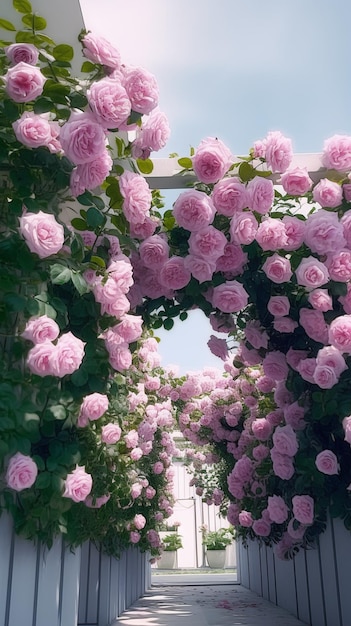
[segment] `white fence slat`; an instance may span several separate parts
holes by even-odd
[[[47,626],[52,620],[52,616],[58,614],[60,603],[59,591],[60,593],[61,563],[62,537],[57,537],[50,551],[42,545],[40,551],[40,566],[38,574],[37,597],[36,617],[35,626]]]
[[[258,542],[251,542],[248,552],[249,571],[250,583],[250,587],[253,591],[259,595],[262,595],[261,570],[261,562],[260,555],[261,547]]]
[[[7,607],[7,598],[8,586],[11,582],[10,577],[10,567],[11,551],[14,539],[13,536],[13,527],[11,517],[3,513],[0,519],[0,557],[1,561],[0,572],[0,624],[5,624],[5,618]]]
[[[295,564],[295,577],[297,600],[297,615],[300,620],[309,624],[310,622],[310,613],[309,598],[306,565],[306,557],[305,552],[301,550],[294,558]]]
[[[80,579],[79,597],[78,612],[78,624],[82,623],[86,623],[87,619],[87,609],[88,589],[89,567],[89,550],[90,552],[89,542],[85,542],[81,547],[81,556]]]
[[[90,550],[89,555],[89,569],[87,593],[87,615],[86,613],[87,623],[97,624],[98,618],[99,585],[100,575],[100,553],[94,545],[95,544],[89,543]]]
[[[343,626],[341,621],[339,595],[338,583],[335,556],[332,526],[330,522],[325,532],[320,535],[319,539],[319,543],[321,559],[321,564],[323,588],[325,603],[326,623],[335,626]]]
[[[16,537],[14,546],[13,561],[13,567],[11,583],[10,600],[10,608],[7,626],[19,626],[26,623],[32,623],[35,604],[36,577],[37,573],[36,567],[39,548],[35,548],[32,543],[19,537]]]
[[[338,572],[338,586],[341,602],[340,601],[341,606],[342,626],[348,626],[351,624],[351,603],[350,580],[351,548],[351,536],[350,531],[347,531],[343,523],[340,519],[332,520],[332,522],[334,531],[335,541],[337,572]]]
[[[297,611],[296,594],[295,578],[294,565],[292,560],[285,561],[275,557],[275,571],[276,591],[277,595],[276,604],[284,608],[290,612],[296,615]]]
[[[80,547],[76,547],[72,553],[69,549],[62,549],[61,555],[62,563],[62,598],[61,621],[60,626],[76,626],[78,619],[79,578],[80,576],[80,563],[81,551]]]

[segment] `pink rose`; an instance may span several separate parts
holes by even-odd
[[[297,400],[287,406],[284,407],[284,417],[286,424],[289,424],[295,431],[299,430],[303,430],[305,426],[304,415],[305,417],[305,407],[299,405]]]
[[[266,141],[265,139],[263,140],[257,140],[254,142],[252,150],[253,150],[253,154],[254,158],[263,158],[265,157],[266,147]]]
[[[343,191],[344,199],[345,197],[346,202],[351,202],[351,184],[349,183],[344,183],[342,187]]]
[[[43,146],[48,146],[52,138],[50,123],[46,116],[36,114],[32,112],[25,111],[18,120],[17,120],[12,124],[17,140],[27,147],[32,148]]]
[[[265,375],[274,380],[279,381],[286,380],[288,373],[289,369],[287,364],[285,355],[279,351],[272,351],[267,353],[267,354],[263,360],[263,368]]]
[[[342,353],[351,354],[351,315],[344,315],[340,316],[331,322],[329,329],[329,343],[335,347]]]
[[[58,340],[55,349],[51,357],[51,364],[53,372],[52,374],[61,378],[74,372],[80,367],[84,356],[84,343],[70,332],[69,332],[62,335]]]
[[[224,361],[228,358],[229,355],[227,343],[225,339],[221,339],[213,335],[211,335],[209,340],[207,344],[212,354],[218,357]]]
[[[284,137],[280,131],[275,131],[268,133],[268,134],[265,140],[265,147],[266,145],[265,156],[268,167],[274,172],[284,173],[287,170],[292,160],[293,155],[292,148],[292,143],[290,139]]]
[[[345,296],[340,296],[337,300],[341,303],[345,313],[350,314],[351,314],[351,284],[349,283],[348,282],[347,288],[347,292]]]
[[[274,495],[268,497],[268,504],[267,508],[271,522],[282,524],[287,520],[288,516],[288,508],[284,500],[281,496]]]
[[[151,206],[152,196],[148,183],[143,176],[127,171],[125,171],[119,178],[119,183],[120,191],[124,199],[123,206],[124,213],[128,221],[133,224],[140,222],[144,222]]]
[[[259,444],[252,449],[252,453],[253,457],[256,461],[260,462],[266,458],[269,454],[269,448],[263,444]]]
[[[112,168],[113,162],[110,155],[106,149],[99,157],[87,163],[80,164],[72,171],[71,176],[70,185],[72,193],[75,197],[82,194],[86,190],[93,190],[102,185]]]
[[[162,462],[160,461],[158,461],[153,465],[152,470],[154,474],[158,475],[162,473],[164,469],[164,466]]]
[[[258,223],[255,217],[252,213],[248,212],[239,212],[235,213],[231,221],[230,228],[230,233],[232,242],[240,245],[244,245],[252,243],[255,239],[258,227]]]
[[[290,424],[283,426],[277,426],[274,432],[272,437],[275,450],[279,453],[287,456],[292,457],[297,453],[298,448],[298,444],[296,434]]]
[[[47,341],[51,342],[58,338],[60,331],[58,324],[52,319],[45,315],[36,318],[32,318],[28,321],[24,330],[21,336],[25,339],[29,340],[35,344],[39,344]]]
[[[83,52],[85,57],[94,63],[98,63],[113,69],[118,69],[121,64],[120,52],[108,41],[102,37],[96,36],[89,32],[82,38]]]
[[[346,241],[348,247],[350,248],[351,246],[351,210],[345,212],[341,218],[340,222],[341,222],[343,229],[343,234]]]
[[[291,368],[296,370],[301,359],[305,359],[308,355],[308,352],[303,350],[296,350],[290,347],[286,355],[286,359],[288,364]]]
[[[271,296],[268,302],[267,307],[268,311],[274,316],[280,317],[288,315],[290,310],[290,303],[288,297],[284,296]]]
[[[53,215],[40,211],[37,213],[32,213],[28,212],[23,215],[19,219],[20,224],[19,231],[21,235],[25,240],[30,251],[36,254],[41,258],[46,258],[58,252],[62,249],[64,242],[64,229],[62,225],[58,223]]]
[[[31,65],[35,65],[38,61],[39,55],[39,51],[34,45],[27,43],[14,43],[4,48],[5,53],[10,62],[15,65],[21,62]]]
[[[325,167],[329,169],[334,169],[340,171],[346,171],[351,169],[351,137],[344,135],[335,135],[325,141],[322,158],[322,162]]]
[[[167,260],[169,256],[170,251],[169,246],[167,242],[164,238],[159,235],[153,235],[146,239],[140,244],[139,251],[140,257],[144,265],[149,268],[156,270],[160,268]]]
[[[313,200],[318,203],[323,207],[336,208],[341,204],[342,200],[342,188],[339,184],[328,179],[321,179],[318,184],[314,187],[313,192]]]
[[[313,256],[311,256],[302,259],[295,273],[298,284],[304,286],[309,289],[314,289],[320,287],[329,281],[329,275],[327,267]]]
[[[215,208],[211,199],[203,192],[195,190],[191,190],[183,192],[179,195],[173,206],[173,214],[179,226],[180,226],[192,232],[198,231],[212,223],[215,213]]]
[[[90,495],[85,499],[84,504],[89,508],[95,509],[99,509],[100,508],[110,500],[110,494],[105,494],[105,495],[95,498],[94,497]]]
[[[65,482],[65,488],[63,496],[69,498],[77,503],[85,500],[90,493],[92,488],[92,476],[85,472],[85,467],[77,465],[75,470],[67,475]]]
[[[9,459],[6,471],[5,480],[8,487],[18,492],[31,487],[35,482],[38,472],[38,467],[31,457],[18,452]]]
[[[183,257],[173,256],[165,262],[160,270],[159,275],[159,279],[162,285],[167,288],[177,290],[181,289],[187,285],[190,281],[191,277],[190,271],[186,269],[184,259]]]
[[[327,211],[323,209],[319,209],[316,213],[310,214],[306,222],[305,231],[305,243],[312,251],[320,255],[323,255],[334,252],[344,247],[346,243],[343,234],[343,226],[338,217],[337,213]]]
[[[293,513],[295,517],[300,523],[305,525],[309,525],[313,523],[314,513],[314,502],[313,498],[307,495],[295,495],[292,500]]]
[[[278,219],[268,217],[262,221],[258,228],[256,235],[256,241],[264,251],[272,250],[273,251],[283,248],[287,241],[284,223]]]
[[[339,466],[336,455],[330,450],[322,450],[316,457],[315,463],[318,470],[323,473],[327,475],[334,475],[339,473]]]
[[[296,369],[300,374],[302,378],[308,382],[313,383],[314,383],[314,372],[316,368],[316,359],[314,358],[306,358],[300,360],[298,365]]]
[[[328,311],[333,309],[333,305],[332,298],[329,294],[327,289],[315,289],[308,294],[308,300],[312,307],[317,310],[324,312]]]
[[[158,104],[159,94],[157,82],[155,76],[146,70],[140,67],[129,67],[127,68],[123,68],[123,78],[122,83],[128,95],[132,106],[132,110],[142,114],[149,114],[152,110],[156,108]]]
[[[347,368],[346,362],[342,355],[338,349],[331,345],[330,346],[326,346],[319,350],[317,354],[316,361],[317,365],[325,365],[331,367],[335,372],[338,378]]]
[[[254,435],[259,441],[265,441],[271,436],[273,428],[270,422],[265,418],[257,418],[251,423],[251,428]]]
[[[291,266],[289,259],[280,256],[278,253],[274,253],[273,255],[268,257],[262,267],[262,269],[266,275],[268,279],[277,284],[288,282],[292,276]]]
[[[121,436],[121,429],[118,425],[111,423],[108,424],[102,427],[101,436],[101,441],[109,445],[112,445],[118,442]]]
[[[144,528],[146,524],[146,518],[141,514],[136,514],[133,519],[133,523],[136,529],[139,530],[140,530]]]
[[[265,393],[269,393],[274,390],[275,385],[275,381],[272,379],[264,375],[264,376],[259,377],[256,382],[256,387],[260,392]]]
[[[245,336],[246,340],[250,343],[253,348],[257,349],[264,348],[266,349],[268,345],[268,335],[258,320],[251,320],[247,322],[245,329]]]
[[[224,272],[229,273],[233,276],[235,276],[242,273],[247,262],[247,253],[243,252],[242,247],[233,243],[227,243],[224,249],[224,254],[217,259],[216,266],[216,271],[220,271]]]
[[[271,524],[267,521],[265,519],[261,518],[262,519],[255,520],[252,525],[253,530],[257,536],[261,536],[268,537],[271,531]]]
[[[170,129],[168,120],[165,114],[158,110],[154,109],[143,123],[142,128],[136,139],[132,145],[132,154],[134,158],[148,158],[151,152],[161,150],[166,144],[170,135]]]
[[[91,112],[74,111],[67,122],[61,127],[60,136],[59,136],[61,144],[67,158],[75,164],[81,164],[93,161],[101,156],[106,151],[106,139],[104,130],[101,125],[97,122],[94,116]]]
[[[199,181],[206,183],[215,183],[223,177],[230,167],[232,160],[232,156],[230,151],[220,139],[209,137],[201,141],[195,152],[192,161],[194,172]]]
[[[212,280],[213,273],[217,270],[216,262],[212,260],[208,260],[203,257],[200,257],[189,254],[184,260],[185,267],[191,274],[195,278],[201,283]]]
[[[213,289],[212,300],[212,305],[216,308],[225,313],[233,313],[238,312],[246,306],[248,302],[248,295],[242,284],[235,280],[231,281],[226,281],[225,283],[218,286]]]
[[[108,410],[109,402],[108,398],[106,395],[98,393],[93,393],[84,397],[81,405],[77,422],[78,426],[83,427],[87,425],[89,421],[93,421],[99,419]]]
[[[301,247],[304,241],[305,227],[305,221],[293,216],[285,216],[281,219],[285,227],[285,231],[287,240],[284,246],[284,250],[291,251],[296,250]]]
[[[45,341],[45,342],[36,344],[34,347],[29,350],[26,361],[28,367],[32,373],[42,377],[50,375],[54,375],[54,371],[52,362],[56,352],[56,346],[50,341]]]
[[[284,333],[293,333],[296,328],[298,327],[298,323],[296,322],[292,319],[288,317],[282,317],[280,318],[276,318],[273,322],[273,327],[277,332]]]
[[[143,456],[144,452],[142,448],[140,447],[135,447],[135,448],[131,450],[130,455],[131,460],[135,462],[139,460]]]
[[[305,194],[310,190],[313,183],[311,179],[308,174],[307,168],[296,167],[285,172],[281,177],[280,183],[283,187],[285,192],[290,195],[301,196]]]
[[[271,180],[257,176],[247,184],[248,204],[250,209],[263,215],[268,212],[272,208],[274,197],[274,188],[273,183]]]
[[[236,212],[240,211],[248,206],[248,196],[246,186],[235,178],[226,178],[221,180],[214,186],[211,197],[217,213],[231,218]]]
[[[117,334],[121,337],[124,342],[131,343],[135,341],[140,338],[142,333],[143,327],[143,321],[141,316],[133,315],[128,315],[126,314],[117,326],[116,329]]]
[[[326,265],[329,271],[330,278],[335,281],[342,282],[347,282],[351,280],[351,250],[344,248],[336,252],[329,254],[326,261]]]
[[[109,360],[111,367],[115,370],[119,372],[124,372],[130,368],[132,364],[132,354],[129,348],[127,343],[122,343],[122,344],[115,346],[113,350],[110,350],[110,355]]]
[[[131,238],[140,239],[138,240],[143,240],[153,235],[156,229],[160,224],[160,220],[157,217],[153,216],[146,215],[143,223],[130,223],[130,234]]]
[[[4,77],[6,91],[9,97],[17,103],[25,103],[34,100],[42,94],[44,84],[46,80],[40,69],[30,64],[21,61],[14,66],[8,69],[8,70]]]
[[[253,520],[251,512],[247,511],[241,511],[238,516],[238,520],[240,525],[248,528],[252,526],[253,522]]]
[[[131,103],[125,89],[118,80],[114,80],[110,78],[103,78],[103,79],[92,83],[90,87],[87,91],[87,96],[88,102],[98,122],[104,127],[110,129],[114,129],[119,128],[120,124],[127,120],[131,112]]]
[[[273,448],[270,453],[273,463],[273,470],[274,474],[283,480],[290,480],[294,474],[294,467],[292,457],[285,455],[279,453]]]
[[[345,436],[344,439],[346,441],[351,445],[351,416],[350,416],[343,418],[342,424],[344,431]]]
[[[317,342],[326,344],[328,341],[328,327],[325,321],[324,316],[322,311],[312,309],[302,308],[299,313],[299,323],[304,329],[307,335],[312,339]]]
[[[224,250],[227,243],[225,235],[219,230],[214,227],[209,225],[204,227],[197,231],[191,233],[189,240],[189,252],[195,256],[198,256],[215,261],[224,254]]]

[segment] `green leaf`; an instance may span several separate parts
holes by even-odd
[[[178,159],[178,163],[182,168],[187,169],[191,169],[193,168],[192,161],[189,157],[183,157]]]
[[[50,486],[51,482],[51,474],[48,472],[41,472],[38,476],[35,482],[35,487],[39,489],[44,489]]]
[[[92,194],[89,192],[85,192],[77,197],[78,202],[84,206],[91,206],[92,202]]]
[[[185,321],[188,317],[188,313],[185,311],[184,311],[180,313],[179,318],[181,321]]]
[[[32,7],[31,3],[27,0],[13,0],[13,5],[14,9],[23,14],[31,13],[32,11]]]
[[[68,268],[60,264],[54,264],[50,269],[50,278],[52,283],[61,285],[67,283],[71,278],[71,270]]]
[[[65,44],[61,44],[56,46],[55,46],[52,52],[52,53],[54,57],[57,61],[70,61],[73,59],[74,55],[74,51],[72,47],[72,46]]]
[[[67,415],[65,407],[62,405],[53,405],[49,407],[48,407],[44,413],[44,420],[49,421],[55,420],[59,420],[61,421],[65,419]]]
[[[84,61],[81,67],[81,72],[85,73],[89,73],[95,71],[96,67],[94,64],[88,61]]]
[[[4,19],[1,19],[0,17],[0,28],[1,28],[8,31],[16,31],[16,27],[10,22]]]
[[[47,98],[43,97],[41,97],[36,100],[33,107],[34,112],[37,114],[48,112],[52,110],[53,106],[53,104],[51,100]]]
[[[163,322],[163,326],[165,330],[171,330],[173,328],[174,324],[174,320],[171,318],[166,318]]]
[[[22,17],[22,22],[27,26],[32,29],[37,30],[43,30],[47,27],[47,23],[45,19],[45,18],[36,15],[32,13],[28,13]]]
[[[79,294],[82,295],[89,292],[89,287],[87,283],[81,274],[72,271],[71,276],[71,280]]]
[[[87,222],[84,220],[80,218],[73,218],[71,221],[72,227],[79,231],[83,231],[87,230]]]
[[[92,256],[90,260],[91,263],[98,266],[102,268],[106,268],[106,264],[104,260],[100,257],[96,256]]]
[[[255,177],[255,171],[252,165],[245,161],[240,164],[239,169],[239,177],[241,178],[242,182],[247,182],[251,180]]]
[[[87,212],[86,220],[88,225],[92,227],[92,228],[96,228],[102,226],[106,223],[106,218],[98,209],[94,207],[90,207]]]
[[[87,104],[88,103],[87,99],[85,95],[80,93],[74,93],[73,95],[69,96],[70,103],[73,108],[83,109]]]
[[[140,159],[136,159],[137,165],[140,172],[144,174],[149,174],[153,171],[153,167],[154,167],[152,162],[151,159],[144,159],[146,160]]]

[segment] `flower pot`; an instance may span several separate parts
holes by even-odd
[[[177,560],[177,552],[175,551],[164,551],[161,556],[157,563],[158,563],[158,568],[161,569],[172,569],[176,568]]]
[[[223,569],[225,564],[226,554],[226,550],[207,550],[206,552],[206,556],[209,567],[219,569]]]
[[[52,623],[61,626],[76,626],[77,622],[80,565],[80,547],[73,552],[65,548],[62,537],[58,537],[50,550],[40,544],[35,544],[15,535],[12,520],[8,514],[2,513],[0,521],[0,626],[16,626],[29,623],[29,615],[31,626],[47,626]]]

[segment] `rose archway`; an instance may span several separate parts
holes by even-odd
[[[196,446],[209,446],[202,459],[215,461],[214,473],[218,484],[210,493],[198,474],[194,479],[210,499],[220,502],[241,535],[280,543],[282,555],[310,542],[323,529],[328,509],[350,528],[350,335],[351,222],[350,203],[351,137],[334,135],[324,143],[319,181],[313,181],[306,170],[293,165],[292,143],[276,130],[255,144],[246,158],[235,159],[220,139],[208,138],[179,163],[185,173],[194,172],[194,184],[180,194],[172,209],[164,207],[160,192],[151,191],[143,175],[152,171],[151,152],[165,146],[169,131],[165,115],[157,110],[158,96],[156,80],[145,69],[126,67],[110,43],[82,32],[84,80],[70,76],[71,46],[57,45],[43,31],[46,20],[33,14],[29,2],[14,2],[14,6],[22,15],[23,31],[2,19],[1,27],[16,33],[16,43],[4,41],[0,57],[3,79],[1,89],[2,214],[0,252],[6,272],[0,283],[2,293],[1,472],[1,508],[11,513],[18,533],[50,543],[57,532],[66,533],[73,546],[93,537],[108,553],[117,554],[131,542],[159,554],[158,524],[172,512],[171,459],[176,452],[171,433],[177,415],[185,436]],[[171,330],[175,316],[183,320],[194,307],[201,309],[216,329],[241,341],[235,359],[227,353],[225,341],[212,339],[212,349],[223,357],[225,374],[179,378],[161,369],[154,334],[160,326]]]

